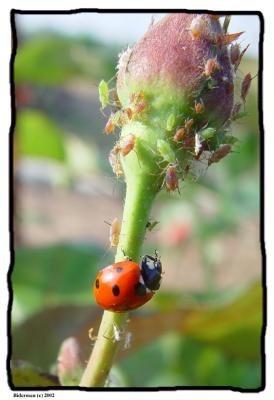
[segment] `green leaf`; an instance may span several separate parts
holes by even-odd
[[[38,311],[47,305],[62,304],[87,304],[94,301],[92,294],[92,283],[96,274],[101,267],[102,262],[107,265],[111,258],[110,254],[104,256],[105,250],[100,247],[94,246],[90,245],[57,245],[48,247],[19,249],[16,250],[15,259],[15,263],[12,274],[12,285],[15,297],[15,301],[24,317]]]
[[[39,157],[53,159],[59,161],[64,161],[66,156],[65,153],[64,138],[63,133],[54,122],[49,119],[46,115],[40,112],[32,110],[18,112],[15,130],[15,137],[19,156],[35,157]]]
[[[101,80],[101,82],[99,84],[99,95],[101,104],[103,109],[108,105],[109,99],[109,91],[107,83],[103,80]]]
[[[204,303],[198,304],[190,304],[184,308],[178,308],[178,299],[170,297],[169,308],[162,312],[151,312],[151,306],[146,306],[146,317],[142,314],[142,310],[132,313],[128,329],[133,334],[129,349],[125,350],[123,341],[121,345],[122,350],[117,357],[124,357],[139,350],[145,345],[154,341],[159,337],[168,332],[176,332],[180,335],[189,337],[206,344],[213,346],[238,359],[249,360],[260,360],[260,340],[262,328],[262,289],[259,283],[243,291],[237,297],[218,307],[208,306]],[[25,359],[43,368],[48,368],[55,360],[61,344],[68,336],[73,336],[78,340],[84,359],[88,358],[92,343],[88,335],[89,328],[93,328],[95,336],[99,325],[101,312],[99,307],[66,305],[49,308],[45,308],[39,313],[35,315],[13,329],[12,335],[13,339],[13,357]],[[32,344],[30,348],[27,344],[32,336]]]
[[[260,359],[260,341],[262,326],[262,288],[260,284],[256,284],[240,297],[231,304],[219,309],[211,310],[198,310],[191,315],[182,325],[182,332],[186,335],[192,337],[205,343],[209,343],[221,348],[229,354],[246,359]]]
[[[13,386],[18,387],[47,387],[56,386],[56,387],[60,386],[59,380],[58,380],[57,376],[44,372],[37,368],[27,362],[19,361],[15,361],[17,362],[12,363],[11,370]]]
[[[17,51],[14,64],[14,73],[16,84],[61,85],[72,79],[79,78],[97,82],[104,76],[111,78],[115,72],[114,68],[117,49],[112,46],[107,46],[89,37],[68,37],[58,34],[41,32],[41,34],[28,35],[19,45]]]

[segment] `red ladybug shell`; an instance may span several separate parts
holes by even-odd
[[[106,267],[99,272],[95,280],[93,287],[96,302],[104,309],[117,312],[121,312],[138,308],[150,300],[154,294],[152,291],[147,291],[140,281],[141,273],[139,265],[132,261],[124,261],[115,263]]]

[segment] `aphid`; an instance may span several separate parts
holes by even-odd
[[[124,348],[125,350],[130,348],[131,344],[132,336],[132,332],[127,332],[125,336]]]
[[[108,105],[109,99],[109,91],[107,83],[103,80],[101,80],[98,87],[99,91],[99,96],[102,108],[102,110]]]
[[[117,152],[118,147],[116,145],[111,151],[110,151],[108,159],[113,171],[117,177],[119,177],[123,175],[123,171],[122,166],[120,162],[118,153]]]
[[[134,111],[136,114],[140,114],[146,109],[147,105],[147,103],[143,100],[139,101],[135,106]]]
[[[186,130],[190,130],[194,122],[194,120],[192,119],[186,119],[185,124],[185,128]]]
[[[93,334],[94,330],[93,326],[92,328],[89,329],[88,333],[89,339],[93,342],[97,340],[97,336]]]
[[[201,102],[197,102],[195,99],[195,103],[194,108],[196,113],[199,114],[203,112],[204,110],[204,105],[202,100],[199,101]]]
[[[133,115],[132,109],[128,107],[128,108],[125,109],[124,112],[127,116],[128,120],[131,120]]]
[[[153,221],[148,221],[146,225],[146,227],[150,232],[154,229],[157,224],[159,224],[159,221],[155,221],[157,220]]]
[[[166,170],[165,182],[166,190],[169,192],[174,191],[179,188],[179,183],[178,178],[176,172],[176,167],[173,165],[169,165]]]
[[[240,46],[237,42],[236,44],[232,44],[230,48],[230,59],[232,64],[235,65],[237,64],[241,53],[240,50]]]
[[[108,121],[107,122],[107,123],[104,130],[107,135],[112,134],[115,128],[115,123],[114,125],[113,118],[114,114],[112,113]]]
[[[173,141],[177,143],[183,138],[186,132],[186,129],[185,128],[181,128],[177,130],[173,138]]]
[[[228,82],[230,81],[226,82],[225,86],[226,94],[228,95],[232,94],[234,90],[234,86],[233,82]]]
[[[232,113],[232,117],[236,117],[234,116],[236,115],[240,112],[242,105],[241,103],[235,103],[233,107]]]
[[[198,17],[193,18],[189,28],[192,38],[192,39],[196,40],[201,38],[202,37],[208,37],[209,35],[209,28],[206,20],[201,16],[196,16]]]
[[[242,82],[241,89],[241,99],[245,102],[247,96],[251,85],[252,78],[250,73],[248,73],[244,78]]]
[[[136,138],[135,135],[131,134],[130,133],[122,143],[120,146],[120,151],[123,157],[124,156],[125,156],[131,152],[135,145]]]
[[[235,71],[236,71],[241,62],[243,56],[249,47],[249,43],[246,47],[241,53],[240,48],[240,46],[237,42],[236,44],[232,44],[230,48],[230,59],[233,66],[234,64]]]
[[[121,104],[120,100],[116,91],[114,91],[112,95],[113,100],[114,104],[115,107],[120,108],[121,108]]]
[[[217,61],[216,56],[215,58],[209,59],[207,61],[205,65],[204,74],[207,77],[211,77],[211,76],[216,70],[220,70],[221,68],[220,64]]]
[[[209,150],[207,141],[205,140],[201,142],[201,145],[199,150],[197,154],[197,155],[194,156],[195,161],[196,160],[199,160],[203,152],[203,151],[208,150]]]
[[[109,234],[109,239],[111,248],[112,247],[117,247],[119,242],[120,233],[121,229],[121,225],[120,221],[116,218],[114,218],[111,224],[105,221],[110,227]]]
[[[174,114],[172,114],[174,113],[170,114],[167,120],[166,127],[167,131],[172,131],[172,130],[174,127],[176,118]]]
[[[175,164],[175,156],[173,151],[169,143],[166,141],[162,139],[158,139],[157,142],[157,148],[160,154],[164,160],[170,164]]]
[[[188,174],[190,170],[190,164],[187,164],[184,169],[184,178],[187,177]]]
[[[231,152],[232,146],[229,144],[223,144],[215,151],[213,153],[208,160],[208,166],[209,166],[213,163],[215,163],[219,161],[225,157],[225,156]]]
[[[216,129],[211,127],[207,127],[207,128],[201,130],[200,133],[200,137],[205,140],[209,140],[210,138],[211,140],[212,136],[213,138],[216,132]]]
[[[147,106],[147,102],[144,100],[144,96],[145,94],[143,90],[136,94],[131,94],[130,99],[130,103],[132,103],[133,107],[133,115],[136,114],[138,115],[139,114],[143,112]]]
[[[195,143],[194,152],[195,156],[198,156],[199,153],[202,148],[202,147],[200,139],[200,135],[197,131],[195,134]]]
[[[120,342],[122,338],[122,333],[123,333],[114,322],[113,325],[113,338],[114,342]]]

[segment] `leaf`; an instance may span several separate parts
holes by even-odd
[[[64,245],[66,244],[38,248],[26,249],[22,248],[16,250],[15,259],[15,263],[12,274],[12,286],[16,304],[19,306],[24,317],[40,310],[49,305],[74,304],[88,304],[94,301],[91,292],[92,283],[98,270],[100,269],[102,260],[107,265],[113,257],[109,254],[104,256],[105,249],[94,245]]]
[[[12,363],[11,368],[11,372],[13,385],[17,388],[24,387],[52,387],[52,386],[56,387],[60,386],[59,380],[58,380],[57,376],[51,375],[53,374],[46,373],[35,367],[27,362],[21,361],[17,361]]]
[[[125,343],[121,342],[121,350],[117,356],[122,358],[137,351],[145,345],[154,341],[159,337],[168,332],[176,332],[180,334],[217,347],[236,358],[247,360],[260,360],[260,341],[262,326],[262,289],[260,284],[255,284],[232,301],[217,308],[198,304],[182,309],[170,304],[168,309],[164,312],[153,312],[147,307],[148,312],[144,314],[142,310],[131,313],[128,329],[132,334],[132,340],[128,349],[123,348]],[[13,330],[12,353],[14,358],[23,358],[43,368],[47,368],[56,360],[56,356],[63,340],[70,336],[74,336],[79,342],[84,360],[88,359],[92,343],[88,335],[89,328],[93,328],[96,335],[100,320],[101,311],[98,307],[86,306],[59,306],[46,309],[30,318]],[[28,346],[30,336],[32,339],[31,346]]]
[[[19,44],[16,55],[14,65],[14,74],[16,84],[61,85],[72,79],[78,78],[85,79],[89,81],[99,81],[103,75],[110,78],[115,72],[115,60],[117,53],[117,48],[105,45],[89,37],[68,37],[53,33],[47,33],[43,32],[40,34],[36,33],[25,38]]]
[[[262,325],[262,288],[260,284],[256,284],[234,302],[220,309],[210,310],[201,310],[193,311],[189,318],[182,322],[181,331],[186,335],[197,339],[205,343],[209,343],[221,348],[229,354],[246,359],[260,359],[260,341]]]
[[[108,105],[109,99],[109,91],[107,83],[103,80],[101,80],[99,84],[99,93],[100,101],[102,106],[102,110]]]
[[[59,161],[64,161],[66,157],[63,133],[44,113],[32,110],[26,110],[18,113],[16,122],[15,135],[17,146],[18,156],[25,157],[39,157],[53,159]]]

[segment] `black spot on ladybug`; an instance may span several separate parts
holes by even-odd
[[[146,293],[146,289],[145,285],[140,282],[138,282],[134,287],[136,291],[136,294],[139,296],[144,296]]]
[[[95,285],[98,290],[99,286],[99,279],[96,279],[95,284]]]
[[[123,268],[121,267],[117,267],[116,269],[117,273],[118,271],[119,273],[123,271]]]
[[[112,288],[112,292],[114,296],[119,296],[120,292],[119,286],[118,285],[114,285]]]

